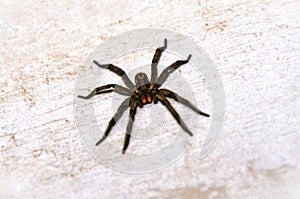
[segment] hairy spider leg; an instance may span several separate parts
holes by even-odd
[[[122,77],[122,79],[126,86],[131,90],[133,90],[135,86],[124,71],[120,68],[112,64],[106,64],[102,65],[100,64],[95,60],[92,62],[94,63],[101,68],[107,69],[113,72],[121,77]]]
[[[138,102],[137,101],[133,101],[131,106],[130,107],[130,112],[129,117],[130,117],[128,121],[126,132],[122,154],[125,154],[127,148],[128,148],[130,140],[132,128],[136,112],[138,104]]]
[[[164,46],[157,48],[152,61],[151,68],[151,80],[150,78],[151,83],[157,83],[158,72],[157,71],[157,67],[163,51],[167,48],[167,39],[164,39]]]
[[[78,95],[79,98],[88,99],[92,98],[93,96],[105,93],[114,92],[116,92],[122,95],[130,96],[131,95],[131,91],[128,89],[116,84],[108,84],[103,86],[95,88],[88,96],[84,96]],[[113,88],[114,89],[109,89],[109,88]]]
[[[190,131],[184,122],[181,118],[180,116],[171,104],[163,95],[158,94],[156,95],[158,99],[163,105],[167,107],[167,108],[175,119],[185,132],[186,132],[191,136],[193,136],[192,132]]]
[[[165,82],[169,75],[181,66],[187,63],[188,63],[191,58],[192,55],[190,54],[187,59],[188,60],[179,60],[175,62],[169,66],[165,69],[163,71],[160,75],[158,79],[157,85],[158,84],[160,86]]]
[[[203,116],[208,117],[210,116],[208,114],[201,111],[190,102],[177,94],[167,89],[160,89],[159,94],[163,95],[163,96],[171,98],[180,103],[190,108],[197,113]]]
[[[97,147],[100,144],[106,139],[110,132],[113,127],[121,117],[123,114],[127,109],[129,107],[130,97],[127,98],[122,102],[117,111],[113,117],[110,121],[105,131],[103,136],[96,144]]]

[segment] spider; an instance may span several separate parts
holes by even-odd
[[[189,55],[186,60],[178,60],[163,70],[163,71],[158,77],[157,66],[163,52],[167,47],[167,38],[164,41],[164,46],[157,48],[153,57],[151,67],[151,76],[150,81],[145,73],[137,73],[135,77],[135,84],[131,81],[125,72],[120,68],[112,64],[105,64],[103,65],[94,60],[93,63],[97,65],[98,67],[110,70],[121,77],[127,88],[124,87],[117,84],[109,84],[95,88],[88,96],[77,96],[80,98],[89,99],[96,95],[113,92],[127,96],[127,98],[122,102],[117,111],[108,124],[103,136],[96,144],[97,146],[102,143],[108,136],[110,132],[126,110],[130,107],[129,116],[122,153],[125,154],[127,148],[128,148],[130,140],[132,128],[137,108],[143,108],[143,106],[153,103],[156,104],[159,102],[167,108],[185,132],[192,136],[193,136],[192,132],[188,128],[178,113],[171,104],[167,98],[170,98],[188,107],[202,116],[209,117],[209,115],[201,111],[190,102],[172,91],[167,89],[160,88],[167,79],[169,75],[181,66],[189,62],[192,55]]]

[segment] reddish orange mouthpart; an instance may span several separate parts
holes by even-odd
[[[151,95],[147,94],[147,100],[150,104],[152,101]]]
[[[145,96],[142,96],[142,100],[143,104],[146,104],[147,100],[146,100]]]

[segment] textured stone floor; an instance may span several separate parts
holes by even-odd
[[[151,1],[22,1],[18,0],[8,1],[0,0],[0,32],[1,36],[0,61],[0,119],[0,198],[18,198],[23,197],[54,198],[58,197],[77,198],[129,198],[200,198],[295,198],[299,197],[300,174],[300,149],[299,130],[300,108],[299,83],[300,79],[299,56],[299,24],[300,2],[295,0],[253,1],[247,0],[225,1],[179,1],[167,0],[155,2]],[[74,84],[86,58],[100,44],[119,34],[138,28],[160,28],[178,32],[191,38],[203,48],[214,62],[223,82],[226,98],[226,117],[221,137],[214,149],[205,159],[199,159],[197,150],[192,147],[188,153],[171,166],[159,171],[138,175],[119,172],[103,165],[91,156],[79,139],[73,113]],[[112,116],[107,114],[104,123]]]

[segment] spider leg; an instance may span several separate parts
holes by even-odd
[[[122,77],[122,79],[127,87],[131,90],[133,90],[134,86],[135,86],[124,71],[120,68],[112,64],[106,64],[102,65],[100,64],[95,60],[92,62],[94,63],[101,68],[104,68],[109,70],[113,72],[121,77]]]
[[[88,96],[84,96],[78,95],[79,98],[88,99],[92,98],[93,96],[105,93],[114,92],[116,92],[122,95],[130,96],[131,95],[131,91],[128,89],[116,84],[110,84],[95,88]],[[109,88],[113,88],[114,89],[109,89]]]
[[[175,62],[169,66],[165,69],[163,71],[160,75],[158,79],[158,85],[162,85],[165,82],[169,75],[181,66],[187,63],[188,63],[191,58],[192,55],[190,54],[186,60],[179,60]]]
[[[130,109],[130,113],[129,117],[130,116],[127,126],[126,132],[122,154],[125,154],[126,150],[129,145],[131,134],[133,124],[136,112],[136,111],[138,104],[135,100],[131,105]]]
[[[159,94],[163,95],[163,96],[171,98],[180,103],[181,103],[186,106],[190,108],[197,113],[203,116],[209,117],[209,115],[201,111],[190,102],[177,94],[167,89],[160,89],[160,90]]]
[[[190,131],[178,113],[171,104],[166,98],[165,96],[158,94],[156,95],[158,99],[163,105],[167,107],[167,108],[175,119],[185,132],[186,132],[191,136],[193,136],[192,132]]]
[[[105,131],[103,136],[96,144],[97,147],[100,144],[106,139],[110,132],[113,127],[114,125],[115,127],[116,122],[120,119],[123,114],[127,109],[129,107],[130,97],[126,99],[122,102],[117,111],[111,120],[110,120],[108,125]]]
[[[164,46],[157,48],[152,61],[151,68],[151,78],[150,82],[153,83],[157,83],[157,75],[158,77],[157,70],[157,66],[158,64],[163,51],[167,48],[167,39],[165,39],[164,42]]]

